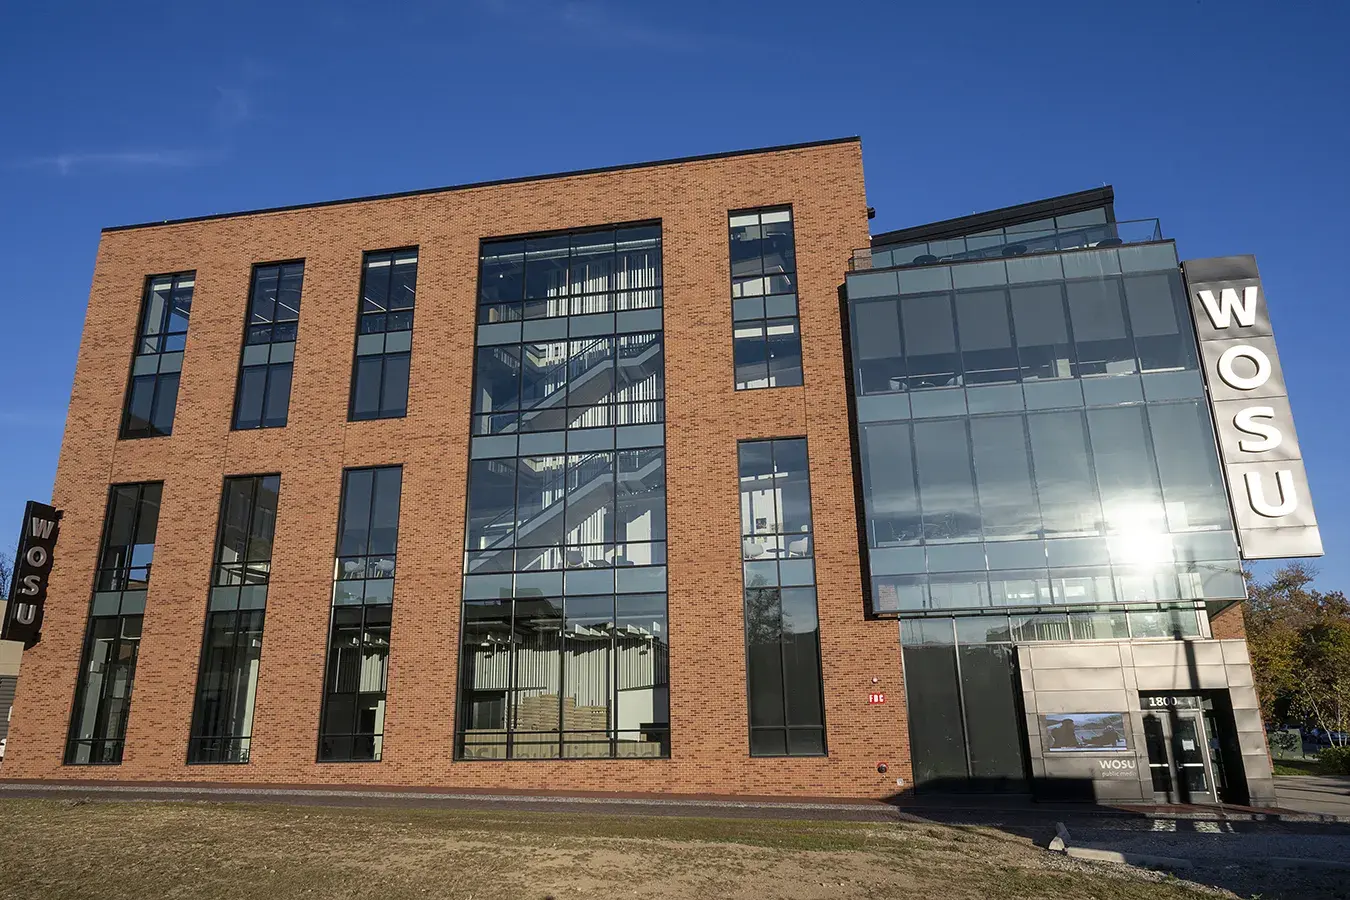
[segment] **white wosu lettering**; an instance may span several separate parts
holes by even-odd
[[[1280,504],[1273,504],[1267,501],[1260,472],[1246,472],[1244,477],[1251,508],[1259,514],[1271,518],[1277,518],[1288,515],[1298,508],[1298,499],[1294,484],[1293,472],[1288,469],[1281,469],[1276,471],[1276,482],[1280,495]]]
[[[1242,452],[1257,453],[1273,450],[1280,446],[1283,441],[1283,434],[1275,426],[1255,421],[1259,419],[1273,419],[1276,414],[1272,406],[1253,406],[1241,409],[1233,417],[1233,426],[1243,433],[1261,438],[1261,440],[1240,439],[1238,444]]]
[[[1213,291],[1203,290],[1198,292],[1201,301],[1211,321],[1216,329],[1223,329],[1229,327],[1235,314],[1240,327],[1252,327],[1256,320],[1258,290],[1256,286],[1248,286],[1243,289],[1243,295],[1240,302],[1236,289],[1228,288],[1220,290],[1220,298],[1216,301]]]
[[[1224,351],[1217,363],[1218,373],[1224,382],[1237,390],[1254,390],[1265,384],[1270,378],[1273,368],[1270,360],[1263,351],[1250,345],[1243,344],[1231,347]],[[1256,365],[1256,373],[1251,376],[1241,376],[1234,368],[1234,362],[1240,358],[1247,358]]]
[[[35,596],[39,593],[40,587],[40,576],[35,574],[24,576],[21,580],[21,586],[18,592],[21,596]]]
[[[57,522],[51,520],[36,518],[30,519],[30,533],[32,537],[44,539],[49,538]]]
[[[35,621],[37,610],[37,605],[30,603],[17,603],[14,618],[19,623],[25,625],[30,625]]]
[[[49,555],[45,547],[35,546],[27,549],[24,559],[27,564],[35,568],[41,568],[48,562]]]

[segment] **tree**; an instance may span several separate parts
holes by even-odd
[[[0,550],[0,602],[7,600],[9,595],[9,586],[13,571],[11,560],[7,554]]]
[[[1249,605],[1246,619],[1252,664],[1264,719],[1275,726],[1291,719],[1314,724],[1329,732],[1350,732],[1350,600],[1340,591],[1326,593],[1310,588],[1316,570],[1299,562],[1279,569],[1268,582],[1249,581]]]

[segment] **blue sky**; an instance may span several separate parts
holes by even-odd
[[[1326,544],[1320,585],[1350,589],[1346,405],[1335,398],[1347,376],[1347,281],[1341,270],[1350,258],[1350,58],[1344,50],[1350,6],[1336,1],[1284,4],[1205,0],[1103,4],[974,2],[925,3],[701,2],[489,0],[434,3],[250,2],[57,3],[5,4],[0,16],[0,296],[8,325],[0,377],[0,546],[18,529],[23,500],[49,498],[99,233],[103,226],[859,134],[878,232],[1110,183],[1122,218],[1159,217],[1185,258],[1253,252],[1261,265]]]

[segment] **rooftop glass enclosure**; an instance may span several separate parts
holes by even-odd
[[[1196,352],[1196,340],[1173,242],[1161,240],[1156,221],[1134,233],[1099,210],[1004,228],[971,236],[859,252],[847,281],[848,313],[873,607],[877,613],[950,615],[952,611],[1200,605],[1245,596],[1231,517]]]

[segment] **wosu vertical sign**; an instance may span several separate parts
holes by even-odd
[[[27,650],[39,641],[48,581],[52,565],[52,556],[58,535],[61,512],[50,506],[29,500],[26,507],[17,556],[15,560],[6,612],[0,634],[0,639],[22,642]]]
[[[1238,531],[1243,559],[1321,556],[1323,551],[1283,375],[1256,262],[1252,255],[1189,260],[1183,266]]]

